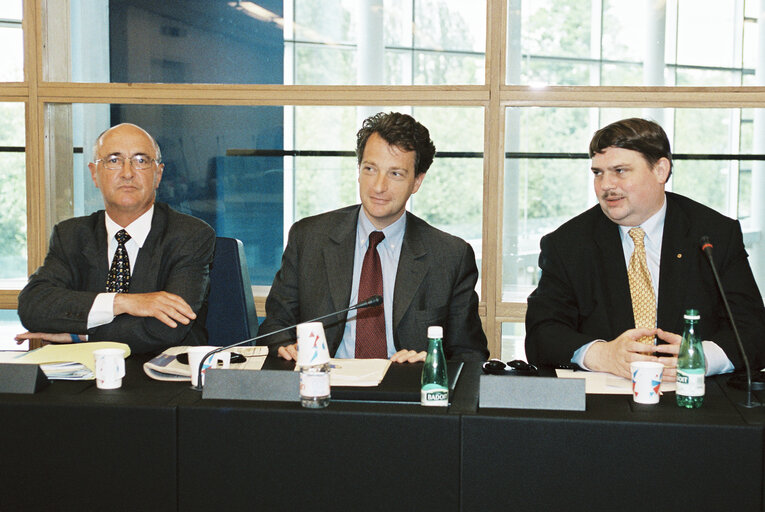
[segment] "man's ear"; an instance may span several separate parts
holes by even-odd
[[[658,181],[662,184],[666,184],[668,180],[670,172],[671,166],[671,162],[665,157],[663,157],[658,160],[654,166],[653,171],[656,176]]]

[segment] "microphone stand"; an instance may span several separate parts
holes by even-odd
[[[726,296],[720,279],[712,257],[711,251],[713,246],[708,236],[701,237],[702,250],[709,261],[716,284],[721,297],[744,363],[746,374],[746,378],[745,383],[733,376],[728,381],[729,386],[745,390],[747,394],[746,402],[738,404],[748,408],[760,407],[764,404],[752,399],[752,380],[751,367],[737,328]]]
[[[202,381],[202,372],[205,361],[213,355],[222,351],[256,341],[263,338],[295,328],[297,324],[289,326],[267,333],[226,346],[218,347],[204,355],[201,360],[198,369],[198,373],[197,386],[191,386],[191,389],[199,391],[203,390]],[[376,306],[382,304],[383,300],[381,296],[375,295],[363,301],[344,309],[327,314],[301,323],[313,322],[353,310]]]

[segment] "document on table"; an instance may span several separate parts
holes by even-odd
[[[557,378],[579,378],[586,380],[586,394],[632,394],[632,385],[631,380],[603,372],[576,371],[567,369],[556,369]],[[677,385],[673,382],[662,382],[660,390],[663,392],[675,391]]]
[[[130,348],[126,344],[114,342],[86,342],[74,344],[50,344],[35,350],[27,352],[11,352],[14,356],[5,358],[8,353],[4,353],[0,361],[5,362],[28,364],[38,364],[49,379],[58,380],[94,380],[95,362],[93,353],[96,349],[107,348],[118,348],[125,351],[125,357],[130,356]]]
[[[175,346],[167,349],[160,354],[144,364],[143,368],[146,374],[153,379],[164,381],[191,381],[190,370],[187,360],[184,364],[177,360],[178,354],[185,354],[188,350],[189,346]],[[242,363],[231,363],[229,368],[240,370],[260,370],[263,365],[268,354],[268,346],[243,346],[225,350],[227,352],[238,353],[247,359]]]
[[[389,359],[330,359],[330,386],[373,387],[379,385],[386,373],[391,363]]]

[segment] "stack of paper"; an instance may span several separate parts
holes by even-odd
[[[130,354],[130,348],[126,344],[114,342],[87,342],[72,344],[50,344],[35,350],[21,354],[8,362],[28,364],[39,364],[41,368],[49,379],[56,380],[94,380],[95,363],[93,352],[98,349],[111,348],[123,349],[127,358]]]
[[[145,373],[153,379],[163,381],[191,381],[190,365],[179,362],[176,357],[180,354],[185,354],[188,350],[189,346],[176,346],[167,349],[159,355],[147,362],[143,366]],[[240,354],[246,358],[246,362],[229,365],[231,369],[259,370],[263,365],[268,354],[268,346],[243,346],[225,350],[229,352]]]
[[[336,386],[372,387],[379,385],[386,373],[391,363],[389,359],[330,359],[330,365],[331,369],[330,374],[330,386]]]

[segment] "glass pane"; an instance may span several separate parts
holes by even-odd
[[[484,68],[486,2],[460,2],[453,0],[372,0],[361,2],[350,0],[297,0],[290,2],[279,0],[224,2],[169,0],[149,3],[144,0],[116,0],[101,2],[91,1],[70,3],[71,35],[52,22],[47,28],[48,37],[71,51],[71,70],[56,69],[59,45],[49,49],[46,77],[52,80],[95,82],[212,83],[343,85],[362,84],[411,84],[415,75],[419,84],[483,84]],[[403,51],[410,54],[408,68],[380,64],[389,61],[389,56]],[[411,54],[425,51],[429,54],[427,59],[412,59]]]
[[[3,2],[0,2],[0,19],[6,20],[21,21],[23,12],[23,7],[22,0],[3,0]]]
[[[24,285],[27,275],[26,198],[25,142],[24,103],[0,103],[0,289],[18,289]]]
[[[29,341],[25,341],[21,344],[17,346],[14,336],[26,331],[20,321],[16,310],[0,310],[0,350],[24,351],[28,350]]]
[[[527,362],[525,350],[525,324],[518,322],[502,322],[501,352],[500,359],[505,362],[516,360],[523,360]]]
[[[178,210],[203,219],[216,229],[218,235],[238,238],[243,242],[253,285],[270,285],[280,265],[285,233],[296,219],[359,202],[354,138],[361,120],[377,111],[364,107],[276,107],[123,105],[74,104],[72,108],[72,124],[58,129],[70,130],[74,146],[67,155],[56,155],[55,159],[73,168],[74,215],[82,215],[103,208],[100,192],[94,187],[87,167],[95,138],[107,127],[125,121],[140,125],[155,136],[161,148],[165,169],[157,198]],[[402,107],[389,109],[409,112],[428,127],[439,151],[423,185],[411,203],[413,212],[439,228],[470,240],[479,256],[481,247],[483,108],[420,108]]]
[[[503,301],[523,301],[534,288],[538,279],[539,240],[564,222],[596,204],[587,152],[592,134],[599,128],[619,119],[635,116],[658,119],[669,136],[674,159],[674,168],[666,189],[689,197],[741,222],[750,262],[761,290],[765,290],[765,237],[762,230],[765,225],[765,156],[765,112],[761,109],[654,109],[650,110],[578,108],[519,108],[507,110],[504,208],[503,219]]]
[[[0,54],[0,82],[20,82],[24,80],[23,69],[23,35],[20,21],[16,23],[9,22],[5,24],[2,20],[2,15],[0,15],[0,46],[3,50]]]
[[[507,83],[530,85],[718,85],[741,85],[746,83],[745,75],[753,75],[758,59],[757,26],[761,13],[746,2],[749,16],[745,18],[743,2],[720,2],[713,0],[676,0],[672,2],[628,2],[613,0],[597,2],[537,0],[508,0],[508,20]]]

